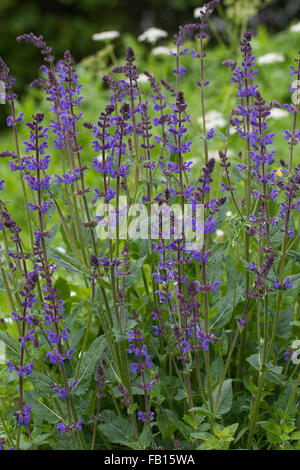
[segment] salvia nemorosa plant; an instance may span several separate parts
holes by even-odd
[[[299,200],[300,166],[296,158],[299,145],[297,83],[292,84],[293,104],[284,105],[290,115],[290,128],[282,132],[286,145],[286,155],[277,155],[274,135],[267,119],[273,108],[284,106],[276,101],[266,102],[256,82],[255,58],[249,31],[240,39],[241,60],[225,60],[236,95],[236,105],[228,117],[228,129],[218,154],[211,158],[210,145],[216,131],[206,125],[205,87],[212,86],[205,68],[207,24],[218,0],[207,3],[198,22],[178,28],[170,60],[174,60],[174,83],[145,72],[149,88],[142,87],[134,50],[128,47],[123,65],[116,65],[103,78],[104,89],[109,92],[108,103],[91,122],[85,120],[81,105],[84,100],[77,69],[68,50],[58,63],[43,38],[30,33],[20,36],[17,41],[38,47],[44,60],[40,77],[30,85],[40,87],[49,109],[29,116],[16,113],[15,80],[5,62],[0,58],[0,78],[5,84],[11,147],[0,151],[1,162],[15,175],[15,188],[22,193],[26,223],[22,228],[14,217],[14,203],[8,201],[5,179],[0,179],[1,288],[9,313],[1,313],[0,340],[5,345],[6,359],[0,370],[9,391],[0,406],[0,449],[226,449],[230,448],[269,449],[299,449],[299,423],[297,419],[300,381],[297,346],[292,340],[299,327]],[[200,75],[194,87],[198,90],[201,121],[199,130],[193,123],[184,91],[184,76],[189,72],[180,59],[189,56]],[[193,132],[203,141],[201,156],[193,159]],[[296,59],[296,67],[291,66],[291,75],[300,80],[300,59]],[[230,135],[237,135],[238,148],[230,149]],[[82,133],[91,142],[88,150],[81,145]],[[185,40],[195,40],[193,49],[185,47]],[[86,158],[86,151],[95,153],[93,159]],[[19,136],[28,135],[22,143]]]

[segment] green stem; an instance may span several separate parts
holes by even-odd
[[[264,382],[264,374],[265,373],[261,372],[259,374],[259,378],[257,394],[256,395],[253,409],[251,415],[250,425],[250,429],[248,438],[247,443],[247,449],[251,449],[256,426],[257,417],[260,405],[263,390]]]
[[[10,435],[10,433],[5,421],[2,415],[1,410],[0,413],[0,420],[3,426],[4,430],[6,434],[7,440],[10,446],[13,447],[14,447],[12,439]]]

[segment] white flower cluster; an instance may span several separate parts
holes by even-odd
[[[298,33],[300,32],[300,22],[298,23],[297,23],[293,25],[290,27],[290,31]]]
[[[225,127],[226,125],[226,121],[224,117],[220,112],[215,110],[211,110],[205,114],[206,126],[209,130],[209,128],[220,127]],[[197,120],[198,124],[202,125],[202,116],[201,116],[197,118]]]
[[[117,31],[103,31],[105,32],[95,33],[92,37],[92,39],[95,41],[105,41],[112,40],[120,36],[120,33]]]
[[[164,46],[159,46],[152,49],[151,54],[155,56],[170,55],[170,52],[176,52],[176,50],[177,49],[173,48],[170,49]]]
[[[157,42],[158,40],[162,38],[166,38],[168,35],[169,34],[165,31],[161,29],[154,27],[152,27],[148,29],[146,31],[138,37],[138,40],[141,42],[145,41],[153,44]]]
[[[279,62],[284,62],[284,56],[282,53],[278,53],[274,52],[275,53],[269,53],[264,55],[257,58],[257,64],[261,65],[274,63]]]
[[[290,114],[287,111],[279,108],[273,108],[271,111],[269,116],[268,117],[275,119],[280,119],[284,117],[286,117]]]
[[[204,7],[199,7],[194,10],[193,15],[195,19],[200,18],[205,14],[207,10],[206,6],[202,6]]]

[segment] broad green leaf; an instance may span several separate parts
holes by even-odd
[[[18,342],[13,338],[5,332],[0,330],[0,341],[3,341],[5,345],[5,350],[6,358],[7,360],[16,361],[19,363],[20,357],[20,346]]]
[[[225,414],[230,411],[232,404],[232,398],[233,394],[232,389],[232,379],[226,379],[223,384],[221,392],[217,407],[216,414],[220,416]],[[214,404],[216,403],[216,399],[218,390],[218,386],[214,391],[213,394],[213,398]]]
[[[86,273],[82,266],[77,263],[74,259],[74,257],[68,254],[64,253],[62,253],[56,249],[52,248],[50,248],[46,251],[48,251],[49,255],[50,258],[62,268],[66,270],[67,272],[75,274],[82,276],[82,275],[86,275]]]
[[[111,410],[105,410],[101,412],[102,420],[105,422],[98,424],[102,432],[108,440],[109,442],[117,444],[126,445],[132,448],[136,448],[136,444],[132,437],[132,433],[131,426],[125,418],[121,420],[119,416],[115,412]]]
[[[57,423],[63,419],[56,410],[48,406],[42,402],[39,391],[31,390],[29,391],[25,391],[24,394],[25,401],[28,405],[32,407],[32,414],[34,418],[34,422],[37,424],[41,424],[44,420],[47,423]]]
[[[92,377],[95,372],[96,365],[103,357],[106,345],[106,340],[104,335],[96,338],[93,342],[86,353],[84,354],[83,359],[81,364],[80,373],[78,378],[77,393],[82,394],[88,390],[90,382]]]
[[[190,427],[186,426],[174,411],[166,409],[164,411],[167,416],[168,420],[175,425],[185,439],[189,440],[191,432],[191,431]]]
[[[37,370],[33,370],[33,371],[29,378],[33,385],[36,390],[39,390],[45,393],[51,393],[52,389],[51,385],[52,381],[49,377],[36,371]]]
[[[126,281],[126,287],[129,288],[133,283],[137,281],[137,278],[140,282],[141,278],[141,274],[140,272],[141,268],[144,264],[147,257],[148,256],[143,256],[143,257],[137,260],[133,265],[129,267],[129,272],[131,273],[127,276]]]
[[[256,353],[250,356],[246,359],[247,361],[255,370],[260,371],[261,369],[262,364],[261,366],[260,360],[259,353]]]

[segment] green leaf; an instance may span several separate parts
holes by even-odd
[[[206,279],[208,284],[211,284],[216,281],[222,283],[223,275],[223,261],[224,259],[222,245],[215,245],[212,255],[210,258],[210,261],[207,266],[207,274]]]
[[[259,422],[260,426],[265,430],[268,432],[277,435],[278,437],[281,433],[282,432],[280,427],[277,423],[270,421],[262,421],[264,422]]]
[[[29,378],[31,382],[36,390],[39,390],[45,393],[49,393],[53,390],[52,389],[51,385],[52,381],[49,377],[43,374],[41,374],[34,370],[30,376]]]
[[[221,355],[218,355],[216,359],[213,362],[211,368],[211,373],[213,381],[219,383],[222,373],[224,369],[224,362]]]
[[[173,434],[176,429],[176,426],[168,420],[165,419],[165,416],[160,413],[160,414],[157,415],[157,424],[161,433],[162,439],[166,439],[174,437],[173,436]]]
[[[76,262],[75,263],[74,257],[70,255],[65,253],[61,253],[61,252],[53,248],[50,248],[46,251],[48,251],[49,255],[50,258],[62,268],[66,270],[67,272],[75,274],[82,276],[84,274],[85,276],[86,272],[81,268],[83,267]]]
[[[104,422],[99,425],[102,432],[108,440],[109,442],[117,444],[126,445],[132,448],[136,448],[136,443],[133,441],[131,433],[131,427],[129,423],[126,419],[121,419],[117,416],[115,412],[111,410],[105,410],[101,412],[101,416]]]
[[[203,407],[194,407],[189,410],[191,412],[195,412],[197,414],[207,416],[213,418],[214,418],[214,414],[207,409]]]
[[[47,249],[50,247],[52,242],[56,235],[58,230],[59,230],[61,224],[60,221],[57,221],[51,228],[49,231],[49,235],[45,240],[45,244]]]
[[[88,351],[84,354],[78,379],[77,394],[81,394],[86,393],[89,387],[90,382],[92,377],[95,372],[97,362],[101,360],[103,356],[106,346],[106,340],[104,335],[96,338],[92,343]]]
[[[111,290],[112,290],[112,288],[111,284],[100,277],[97,277],[96,280],[97,284],[98,284],[106,289]]]
[[[268,363],[266,366],[266,370],[268,371],[265,376],[266,380],[272,383],[280,383],[282,384],[283,377],[281,375],[283,368],[282,366],[276,366],[271,363]]]
[[[18,343],[15,339],[8,335],[9,334],[0,330],[0,341],[3,341],[5,345],[5,349],[6,359],[13,361],[19,361],[20,359],[20,347]]]
[[[188,396],[185,390],[183,389],[177,389],[177,390],[176,394],[174,398],[176,401],[180,401],[184,399],[187,399],[188,397]]]
[[[289,257],[298,261],[300,261],[300,254],[298,252],[291,250],[290,251],[289,249],[288,254]]]
[[[230,320],[233,316],[234,312],[234,298],[232,292],[228,292],[227,294],[220,299],[217,303],[218,309],[217,313],[212,320],[212,324],[211,324],[210,328],[215,330],[216,329],[223,328]],[[236,301],[237,303],[241,297],[242,293],[239,289],[236,296]]]
[[[220,416],[225,414],[230,411],[232,404],[232,398],[233,394],[232,389],[232,379],[226,379],[223,384],[221,392],[217,407],[216,414]],[[214,390],[213,394],[213,398],[214,404],[216,403],[216,399],[218,391],[218,387]]]
[[[42,444],[46,444],[44,443],[50,444],[53,446],[54,443],[53,442],[51,443],[49,438],[53,438],[53,433],[46,433],[44,434],[40,434],[39,436],[35,437],[33,437],[34,444],[35,448],[36,448]]]
[[[32,407],[32,413],[34,417],[34,421],[36,424],[40,424],[44,421],[52,424],[59,422],[62,418],[57,412],[42,402],[39,391],[32,390],[30,391],[25,391],[24,394],[25,401],[28,405]]]
[[[140,441],[144,449],[146,449],[150,446],[151,442],[151,437],[149,431],[148,426],[145,426],[141,434],[140,435]]]
[[[223,142],[226,142],[228,140],[226,135],[218,130],[219,129],[215,129],[215,133],[218,138]]]
[[[191,430],[190,427],[186,426],[179,418],[178,416],[174,411],[166,409],[164,411],[167,416],[168,420],[175,425],[185,439],[188,440],[190,439]]]
[[[67,300],[70,296],[70,288],[68,283],[64,278],[60,277],[59,277],[55,283],[55,287],[58,291],[58,296],[64,300]]]
[[[282,409],[282,410],[286,409],[289,404],[291,399],[292,399],[296,382],[295,380],[291,380],[287,385],[283,391],[283,393],[281,394],[276,402],[274,402],[273,406],[275,410]],[[293,413],[296,411],[297,405],[297,400],[294,399],[293,402],[290,412]]]
[[[141,280],[141,276],[140,272],[141,268],[145,263],[147,256],[143,256],[143,257],[137,260],[133,265],[129,267],[129,272],[131,273],[127,276],[126,281],[126,287],[129,288],[138,278],[139,276]]]
[[[260,360],[259,353],[256,353],[250,356],[246,359],[247,361],[255,370],[260,371],[261,369],[261,365]]]
[[[287,338],[289,338],[291,334],[292,330],[292,323],[294,315],[293,310],[293,306],[289,306],[286,310],[280,312],[278,323],[277,334],[282,337]]]
[[[284,227],[284,221],[282,220],[280,220],[278,224],[275,226],[271,226],[270,229],[270,240],[272,245],[277,246],[281,244],[283,235],[281,229],[285,228]]]
[[[191,434],[191,436],[195,441],[196,439],[203,440],[207,440],[213,436],[210,433],[201,431],[199,432],[195,432]]]
[[[216,214],[215,219],[217,224],[217,228],[218,227],[224,224],[225,215],[228,210],[228,198],[227,201],[221,206]]]

